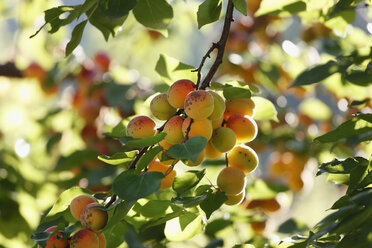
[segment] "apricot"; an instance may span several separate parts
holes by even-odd
[[[196,161],[196,162],[191,161],[193,160],[187,160],[186,165],[192,167],[200,165],[203,161],[205,156],[205,150],[203,150],[199,155]]]
[[[92,196],[90,195],[79,195],[75,197],[74,197],[71,202],[70,205],[70,210],[72,215],[76,220],[80,220],[80,217],[83,210],[88,204],[93,203],[98,201]]]
[[[167,97],[168,99],[168,97],[166,93],[156,95],[151,101],[150,106],[151,113],[158,119],[161,120],[167,120],[175,114],[177,110],[169,104]]]
[[[253,117],[255,113],[255,103],[249,98],[243,98],[245,99],[227,100],[226,103],[226,109],[224,115],[225,119],[228,119],[231,115],[236,114],[249,115],[247,116]]]
[[[211,139],[211,143],[214,147],[217,150],[222,153],[226,152],[230,150],[235,146],[236,142],[236,136],[233,130],[227,127],[221,127],[214,130]]]
[[[191,92],[186,96],[184,104],[184,109],[186,114],[191,118],[197,120],[205,119],[209,117],[213,112],[214,108],[214,98],[212,94],[210,92],[202,90],[197,90]]]
[[[162,140],[158,143],[164,150],[167,150],[173,145],[171,144],[164,139]]]
[[[220,95],[213,91],[207,91],[212,94],[214,101],[214,108],[212,114],[207,118],[213,121],[214,120],[216,120],[222,118],[224,114],[226,106],[225,107],[225,102],[223,98]]]
[[[98,236],[99,242],[99,248],[106,248],[106,239],[104,234],[102,233]]]
[[[38,64],[34,62],[32,62],[27,68],[23,70],[22,74],[26,77],[32,78],[36,78],[40,83],[44,83],[47,73],[43,67],[42,67]]]
[[[257,166],[259,161],[256,152],[251,148],[247,146],[243,145],[238,145],[240,146],[235,146],[228,154],[227,159],[228,157],[228,162],[231,167],[235,167],[240,169],[245,173],[249,173],[254,170]]]
[[[176,175],[176,171],[172,169],[170,169],[170,165],[167,165],[159,161],[154,160],[150,162],[150,163],[148,166],[148,170],[146,171],[156,171],[161,172],[166,176],[162,179],[160,189],[164,189],[169,188],[172,186],[174,179]],[[167,171],[169,173],[166,175]],[[170,172],[168,171],[171,170]]]
[[[219,158],[222,154],[222,153],[215,149],[211,143],[211,141],[209,141],[206,146],[204,150],[205,150],[205,157],[208,159],[215,159]]]
[[[234,167],[225,167],[219,174],[217,178],[217,184],[220,189],[228,195],[236,195],[241,193],[244,189],[247,181],[244,173],[241,169]]]
[[[49,237],[49,238],[47,241],[45,248],[66,248],[68,245],[68,240],[64,240],[62,237],[62,233],[61,232],[57,232],[57,233]],[[48,228],[43,232],[54,232],[57,227],[58,226],[53,226]],[[41,248],[41,246],[37,246],[40,248]]]
[[[102,230],[106,225],[108,220],[108,216],[107,211],[103,210],[99,208],[91,208],[93,207],[102,206],[102,205],[96,202],[87,205],[82,212],[80,218],[81,223],[84,227],[96,232]]]
[[[221,117],[221,118],[214,120],[212,120],[212,126],[213,130],[217,128],[221,127],[224,120],[224,117]]]
[[[94,61],[98,68],[99,68],[104,72],[108,72],[110,64],[110,58],[106,53],[102,52],[98,52],[94,57]]]
[[[251,227],[256,234],[260,235],[264,232],[266,225],[266,220],[262,221],[252,222],[250,223]]]
[[[192,91],[194,91],[195,87],[195,85],[192,81],[185,79],[181,79],[172,84],[168,90],[168,100],[169,104],[175,108],[179,108],[183,109],[186,96]]]
[[[272,212],[278,211],[280,209],[280,205],[278,201],[274,198],[270,199],[266,199],[262,201],[262,207],[265,211]]]
[[[226,195],[228,199],[228,200],[224,202],[224,204],[229,205],[231,206],[240,204],[244,199],[245,197],[245,191],[243,190],[242,192],[236,195]]]
[[[194,119],[191,125],[190,130],[188,136],[189,138],[198,136],[202,136],[206,138],[208,141],[212,136],[213,131],[211,122],[209,119],[197,120]],[[190,116],[183,121],[182,128],[183,135],[186,136],[186,133],[190,123],[191,119]]]
[[[288,185],[291,190],[295,192],[298,192],[302,190],[304,186],[304,182],[301,177],[300,175],[290,175],[288,182]]]
[[[72,236],[70,244],[70,248],[88,248],[86,247],[93,248],[100,248],[99,245],[99,239],[96,233],[88,229],[83,229],[81,230],[80,230]]]
[[[226,126],[232,129],[236,135],[236,138],[238,142],[248,142],[252,140],[256,137],[258,130],[256,122],[250,117],[246,115],[245,116],[240,114],[233,114],[233,115],[229,117],[228,121]]]
[[[130,136],[134,138],[144,138],[154,136],[156,132],[155,127],[155,123],[150,117],[144,116],[137,116],[130,120],[130,121],[127,126],[126,132],[127,136]]]
[[[182,130],[183,118],[179,116],[173,116],[173,117],[169,119],[167,123],[165,125],[163,131],[167,134],[165,138],[166,141],[171,144],[177,144],[181,142],[184,138]]]

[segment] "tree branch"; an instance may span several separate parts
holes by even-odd
[[[0,65],[0,76],[11,77],[19,78],[23,78],[24,77],[21,71],[16,67],[14,63],[10,62],[5,63],[7,64]]]

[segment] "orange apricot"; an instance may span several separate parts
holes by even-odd
[[[262,221],[260,221],[252,222],[250,223],[251,227],[256,234],[260,235],[264,232],[266,225],[266,220]]]
[[[245,98],[243,99],[227,100],[226,103],[226,109],[224,115],[225,119],[228,119],[231,115],[236,114],[249,115],[247,116],[253,117],[255,113],[255,103],[249,98]]]
[[[45,79],[47,75],[47,73],[43,67],[42,67],[38,64],[34,62],[33,62],[22,72],[25,77],[34,78],[36,78],[40,83],[44,83]]]
[[[156,132],[155,128],[156,124],[155,123],[150,117],[146,116],[137,116],[130,120],[130,121],[127,126],[126,132],[127,136],[130,136],[134,138],[144,138],[154,136]]]
[[[87,205],[82,212],[80,218],[80,220],[83,226],[93,231],[99,231],[103,229],[106,225],[108,220],[108,216],[107,211],[104,210],[99,208],[92,208],[101,206],[102,208],[102,205],[96,202]]]
[[[177,110],[169,104],[167,97],[168,99],[168,97],[166,93],[156,95],[151,101],[150,106],[151,113],[158,119],[161,120],[167,120],[175,114]]]
[[[255,151],[251,148],[247,146],[243,145],[238,145],[240,146],[235,146],[228,154],[227,159],[228,157],[228,162],[231,167],[235,167],[241,169],[243,172],[248,173],[252,172],[257,166],[259,161],[258,157]]]
[[[72,215],[76,220],[80,220],[80,217],[83,210],[88,204],[93,203],[98,201],[92,196],[90,195],[79,195],[75,197],[74,197],[71,202],[70,205],[70,210]]]
[[[217,184],[220,189],[228,195],[236,195],[241,193],[244,189],[247,181],[244,173],[241,169],[233,167],[225,167],[219,174],[217,178]]]
[[[174,179],[176,175],[176,171],[172,169],[170,165],[167,165],[159,161],[153,160],[148,166],[148,170],[146,171],[156,171],[161,172],[166,176],[162,179],[160,189],[164,189],[169,188],[172,186]],[[168,173],[167,175],[165,174]]]
[[[274,198],[270,199],[267,199],[263,200],[262,205],[263,210],[270,212],[274,212],[279,210],[280,209],[280,205],[278,201]]]
[[[220,95],[213,91],[207,91],[212,94],[214,101],[214,108],[212,114],[207,118],[213,121],[214,120],[216,120],[222,118],[224,114],[226,106],[225,107],[225,102],[223,98]]]
[[[45,248],[66,248],[68,245],[68,240],[64,240],[61,232],[57,232],[57,233],[49,237],[49,238],[47,241]],[[48,228],[43,232],[54,232],[57,227],[58,226],[53,226]],[[41,248],[41,246],[37,246],[39,247]]]
[[[289,179],[288,180],[288,185],[291,190],[295,192],[298,192],[302,190],[304,186],[304,182],[301,177],[300,175],[290,175]]]
[[[195,87],[195,85],[192,81],[185,79],[181,79],[172,84],[168,90],[168,100],[169,104],[175,108],[179,108],[183,109],[186,96],[192,91],[194,91]]]
[[[110,62],[110,58],[106,53],[102,52],[98,52],[94,57],[94,61],[98,68],[100,68],[103,72],[107,72],[109,70]]]
[[[189,138],[198,136],[202,136],[206,138],[208,141],[212,136],[213,131],[211,122],[209,119],[197,120],[194,119],[191,125],[190,130],[188,136]],[[182,131],[184,136],[186,136],[186,133],[190,123],[191,119],[192,118],[188,117],[184,121],[182,125]]]
[[[99,248],[106,248],[106,239],[104,234],[102,233],[98,236],[99,242]]]
[[[222,153],[226,152],[230,150],[235,146],[236,142],[236,136],[233,130],[227,127],[221,127],[214,130],[211,139],[211,144],[213,145],[215,149]]]
[[[212,94],[210,92],[202,90],[197,90],[191,92],[186,96],[184,104],[184,108],[185,112],[190,118],[198,120],[205,119],[209,117],[212,113],[214,109],[214,98]]]
[[[215,149],[211,143],[211,141],[209,141],[206,146],[204,150],[205,150],[205,157],[208,159],[215,159],[219,158],[222,154],[222,153]]]
[[[164,150],[167,150],[173,145],[171,144],[164,139],[162,140],[158,143]]]
[[[179,116],[173,116],[173,117],[168,120],[168,121],[165,125],[163,130],[167,134],[165,138],[166,141],[171,144],[177,144],[181,142],[184,138],[182,130],[183,118]]]
[[[258,130],[256,122],[250,117],[246,115],[245,116],[240,114],[232,114],[234,115],[230,116],[227,122],[227,127],[231,128],[235,133],[236,134],[236,138],[238,142],[248,142],[252,140],[256,137]]]
[[[99,239],[96,233],[88,229],[83,229],[81,230],[80,230],[72,236],[70,244],[70,248],[88,248],[86,247],[93,248],[100,248],[99,245]]]
[[[228,200],[224,202],[224,204],[232,206],[234,205],[238,205],[238,204],[242,203],[245,197],[245,191],[243,190],[242,192],[236,195],[226,195],[228,199]]]

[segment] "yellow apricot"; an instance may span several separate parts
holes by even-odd
[[[223,98],[220,95],[213,91],[207,91],[212,94],[214,101],[214,108],[212,114],[207,118],[213,121],[214,120],[216,120],[222,118],[224,114],[226,106],[225,107],[225,102]]]
[[[100,248],[99,245],[99,241],[98,237],[96,233],[88,229],[84,229],[80,230],[72,236],[70,244],[70,248],[88,248],[86,247],[93,248]]]
[[[221,118],[214,120],[212,120],[212,126],[213,130],[218,128],[221,127],[224,120],[224,117],[221,117]]]
[[[228,154],[227,159],[228,157],[228,162],[231,167],[235,167],[240,169],[245,173],[249,173],[255,169],[257,167],[258,163],[258,157],[255,151],[251,148],[247,146],[243,145],[238,145],[240,146],[235,146]]]
[[[249,115],[247,116],[253,117],[255,113],[255,103],[249,98],[245,98],[243,99],[227,100],[226,103],[226,109],[224,115],[225,119],[228,119],[231,115],[236,114]]]
[[[246,115],[246,116],[239,114],[233,114],[233,115],[229,117],[228,121],[226,126],[230,128],[235,132],[237,141],[245,143],[250,141],[254,139],[256,137],[258,130],[256,122],[250,117]]]
[[[171,187],[173,183],[174,179],[176,175],[176,171],[170,168],[170,165],[167,165],[159,161],[154,160],[150,162],[150,163],[148,166],[148,170],[146,171],[155,171],[162,172],[165,176],[162,180],[161,183],[160,189],[165,189]],[[165,174],[168,172],[168,174],[166,175]],[[170,169],[170,173],[169,171]]]
[[[182,131],[182,128],[183,118],[179,116],[174,116],[168,120],[164,127],[164,132],[167,133],[167,134],[165,138],[166,141],[171,144],[177,144],[181,142],[184,138]]]
[[[236,195],[226,195],[228,199],[228,200],[224,202],[224,204],[232,206],[233,205],[237,205],[239,204],[244,200],[245,196],[245,191],[243,190],[242,192]]]
[[[188,136],[189,138],[198,136],[202,136],[206,138],[208,141],[212,136],[213,130],[211,121],[208,119],[196,120],[194,119],[191,125],[190,130]],[[188,117],[184,121],[182,125],[182,131],[184,136],[186,136],[186,133],[190,123],[191,119],[192,118]]]
[[[217,184],[220,189],[228,195],[236,195],[241,193],[244,189],[247,181],[244,173],[241,169],[234,167],[225,167],[219,174],[217,178]]]
[[[126,132],[127,136],[130,136],[134,138],[144,138],[154,136],[156,132],[155,127],[155,123],[150,117],[146,116],[137,116],[130,120],[130,121],[127,126]]]
[[[76,220],[80,220],[80,217],[83,210],[88,204],[93,203],[98,201],[92,196],[88,195],[79,195],[75,197],[74,197],[71,202],[70,205],[70,210],[72,215]]]
[[[186,114],[193,119],[198,120],[205,119],[209,117],[212,113],[214,109],[214,98],[212,94],[210,92],[202,90],[197,90],[191,92],[186,96],[184,105],[184,109]]]
[[[162,93],[155,96],[152,100],[150,104],[150,108],[151,112],[157,119],[162,120],[167,120],[175,114],[177,110],[169,104],[168,99],[168,97],[166,93]]]
[[[99,242],[99,248],[106,248],[106,239],[104,234],[102,233],[98,236]]]
[[[192,160],[187,160],[186,165],[192,167],[200,165],[203,161],[205,156],[205,150],[203,150],[199,155],[196,161],[197,162],[190,161]]]
[[[195,87],[195,85],[192,81],[185,79],[181,79],[172,84],[168,90],[168,100],[169,104],[175,108],[179,108],[183,109],[186,96],[192,91],[194,91]]]
[[[96,202],[87,205],[82,212],[80,218],[81,223],[84,227],[89,229],[93,231],[99,231],[105,227],[106,225],[108,220],[108,216],[107,211],[97,208],[91,208],[93,207],[102,206],[102,205]]]
[[[45,248],[66,248],[68,245],[68,240],[64,240],[62,237],[62,233],[61,232],[57,232],[57,233],[49,237],[49,238],[47,241]],[[48,228],[43,232],[54,232],[57,227],[58,226],[53,226]],[[41,246],[37,246],[40,248],[41,248]]]
[[[235,146],[236,142],[236,136],[233,130],[227,127],[221,127],[214,130],[210,141],[214,148],[220,152],[224,153],[230,150]]]
[[[205,150],[205,157],[208,159],[215,159],[219,158],[222,154],[222,153],[215,149],[211,143],[211,141],[209,141],[206,146],[204,150]]]
[[[167,150],[173,145],[169,143],[164,139],[158,143],[164,150]]]

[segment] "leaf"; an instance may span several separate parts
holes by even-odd
[[[317,83],[325,79],[335,73],[339,71],[339,68],[336,61],[331,60],[326,63],[327,64],[318,65],[306,70],[296,77],[294,84],[290,87],[295,87],[312,84]]]
[[[160,146],[157,146],[147,151],[146,152],[139,160],[136,165],[135,172],[138,173],[144,169],[156,156],[157,154],[163,150],[164,149]]]
[[[224,202],[228,199],[225,194],[224,192],[218,192],[212,193],[214,192],[209,192],[207,197],[200,205],[201,209],[205,212],[207,219],[209,219],[212,213],[221,207]]]
[[[160,31],[164,31],[167,27],[173,17],[173,10],[170,4],[165,0],[137,0],[137,6],[133,9],[133,13],[138,22],[142,24],[146,27]]]
[[[280,225],[278,229],[278,232],[286,234],[300,233],[305,231],[308,230],[308,226],[304,223],[303,223],[298,220],[292,218],[287,220]]]
[[[192,71],[196,69],[192,66],[183,63],[169,56],[162,54],[161,54],[157,62],[155,67],[155,71],[158,73],[162,80],[168,84],[169,85],[173,84],[174,82],[180,79],[188,79],[194,82],[196,82],[197,78],[197,73]]]
[[[82,164],[87,161],[97,161],[97,157],[98,155],[97,151],[93,150],[89,150],[88,149],[84,150],[78,150],[74,152],[68,156],[65,157],[63,156],[60,157],[54,170],[59,171],[68,170],[74,167],[78,164]]]
[[[217,237],[216,236],[216,233],[234,224],[232,220],[228,220],[221,218],[217,219],[216,219],[206,225],[205,233],[208,237],[213,238]]]
[[[191,238],[197,234],[202,232],[203,230],[203,224],[202,217],[201,215],[187,212],[172,220],[166,222],[166,227],[165,225],[164,233],[168,241],[182,241],[187,240]]]
[[[160,172],[145,172],[139,175],[135,174],[134,170],[126,170],[116,177],[113,183],[113,191],[122,199],[126,201],[131,202],[147,196],[159,190],[160,188],[161,181],[164,176],[164,174]]]
[[[157,217],[161,217],[165,216],[167,210],[171,203],[170,201],[166,200],[149,200],[140,210],[141,214],[146,217],[153,218]]]
[[[251,97],[251,92],[249,89],[238,87],[227,87],[223,88],[223,93],[224,97],[228,100],[242,99]]]
[[[251,200],[259,200],[270,199],[275,198],[278,193],[287,191],[288,189],[287,185],[273,183],[264,181],[259,179],[260,180],[255,180],[253,184],[250,186],[248,188],[247,194],[249,195]]]
[[[167,214],[163,217],[155,220],[150,220],[148,223],[144,224],[141,228],[142,230],[155,226],[163,224],[170,220],[178,217],[186,212],[181,208],[177,208],[179,209],[174,210],[174,212]]]
[[[111,156],[104,155],[100,155],[99,154],[98,159],[108,164],[113,165],[117,165],[130,163],[134,158],[136,154],[136,152],[118,152]]]
[[[46,145],[46,150],[49,155],[50,155],[54,146],[60,141],[62,137],[62,133],[57,133],[53,135],[48,141]]]
[[[130,225],[128,225],[128,233],[127,231],[124,235],[124,238],[128,246],[128,247],[132,248],[145,248],[147,247],[143,245],[134,228]]]
[[[107,136],[113,138],[121,138],[126,136],[126,127],[124,123],[124,121],[120,121],[109,133],[103,133]]]
[[[332,112],[330,108],[322,101],[317,98],[308,98],[301,102],[299,106],[299,111],[304,114],[315,120],[327,120],[332,117]]]
[[[339,174],[349,174],[354,168],[359,166],[362,165],[368,164],[368,160],[365,159],[361,157],[355,157],[353,158],[348,158],[344,160],[340,160],[336,159],[330,162],[322,163],[319,167],[319,169],[316,175],[320,175],[324,173]]]
[[[260,7],[255,14],[256,17],[263,15],[280,15],[278,16],[285,14],[294,14],[306,10],[306,5],[303,1],[295,0],[283,0],[279,1],[273,0],[263,0],[260,5]]]
[[[206,172],[206,170],[204,169],[200,171],[194,170],[192,170],[188,171],[179,176],[176,176],[173,182],[172,188],[175,191],[179,194],[181,194],[194,187],[199,183],[204,176]]]
[[[204,25],[212,23],[218,20],[220,16],[222,8],[222,1],[220,0],[205,0],[201,5],[200,3],[197,13],[198,28],[200,29]]]
[[[124,241],[124,234],[128,231],[128,227],[126,223],[121,221],[121,219],[119,219],[120,221],[114,225],[110,228],[108,228],[106,227],[103,233],[104,233],[105,237],[106,237],[107,247],[119,247]]]
[[[65,54],[66,52],[65,56],[66,56],[70,55],[75,48],[79,45],[84,31],[86,25],[88,21],[89,20],[86,20],[76,25],[72,32],[70,41],[67,44]]]
[[[208,194],[202,194],[204,195],[200,195],[192,197],[180,197],[172,198],[172,203],[174,204],[181,205],[186,208],[193,207],[194,207],[200,204],[206,198]]]
[[[122,17],[127,15],[131,9],[132,10],[136,5],[136,0],[124,0],[126,1],[118,0],[98,0],[99,5],[99,9],[104,12],[104,14],[112,20],[113,19]]]
[[[165,151],[166,155],[167,155],[172,158],[182,160],[190,160],[194,162],[196,162],[199,155],[203,150],[205,147],[207,143],[207,139],[201,136],[196,136],[198,137],[193,137],[188,140],[183,144],[177,144],[172,146],[167,150]]]
[[[247,5],[246,0],[233,0],[234,7],[240,12],[244,15],[246,16],[247,14]]]
[[[127,150],[138,148],[141,148],[154,145],[158,143],[162,140],[163,140],[166,135],[166,133],[162,132],[158,134],[157,135],[145,138],[139,139],[133,138],[129,136],[124,137],[119,139],[120,142],[124,147]]]
[[[363,71],[353,71],[355,72],[346,73],[345,78],[345,79],[351,83],[361,86],[366,87],[372,84],[372,74],[371,72]]]
[[[262,97],[259,97],[255,96],[250,98],[254,101],[256,108],[256,112],[253,118],[256,120],[272,120],[278,122],[277,116],[277,112],[275,107],[273,103],[270,101]]]

